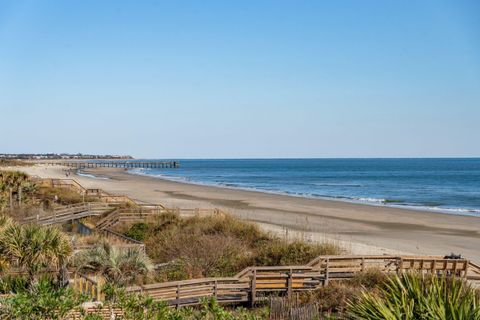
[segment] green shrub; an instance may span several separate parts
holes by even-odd
[[[140,241],[144,241],[146,237],[146,233],[148,232],[149,228],[148,224],[141,222],[143,223],[137,223],[133,224],[130,228],[125,234],[126,236],[134,239]]]
[[[67,314],[84,302],[86,298],[75,293],[69,288],[57,288],[53,282],[48,278],[42,277],[38,282],[34,284],[27,290],[20,292],[10,297],[0,299],[0,318],[21,320],[60,319],[64,319]]]
[[[20,292],[26,290],[28,286],[28,279],[24,276],[5,275],[0,278],[0,294],[7,294]]]
[[[351,319],[394,320],[408,320],[412,319],[441,320],[457,319],[462,320],[480,320],[480,297],[478,291],[467,285],[463,279],[455,278],[438,277],[434,275],[422,275],[407,273],[400,276],[392,277],[379,292],[363,291],[359,299],[348,303],[348,312]]]

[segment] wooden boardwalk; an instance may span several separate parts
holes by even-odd
[[[262,301],[272,294],[285,296],[291,298],[294,293],[312,290],[327,285],[332,281],[351,279],[360,273],[368,270],[375,269],[387,274],[398,274],[411,271],[441,275],[461,277],[471,282],[480,281],[480,266],[465,259],[445,259],[439,256],[320,256],[304,266],[282,266],[250,267],[243,270],[233,277],[208,278],[169,282],[129,287],[128,292],[145,294],[158,301],[164,301],[173,306],[180,307],[200,304],[204,298],[214,297],[221,303],[248,303],[253,306],[257,301]]]
[[[159,215],[169,213],[187,216],[203,216],[222,215],[226,214],[217,208],[209,208],[205,209],[199,208],[190,209],[172,208],[167,208],[161,204],[147,204],[139,203],[127,196],[121,195],[112,195],[100,189],[87,189],[73,179],[48,179],[34,178],[35,182],[40,185],[58,188],[66,188],[86,196],[96,198],[99,202],[89,202],[81,203],[69,206],[62,206],[44,215],[31,216],[23,220],[27,223],[37,223],[45,225],[63,223],[84,218],[91,216],[102,216],[96,225],[96,229],[103,230],[114,226],[119,223],[133,223],[145,221]]]
[[[160,162],[156,161],[67,161],[63,162],[41,162],[44,164],[55,166],[63,166],[70,167],[78,169],[91,168],[105,167],[114,168],[179,168],[180,166],[179,161],[164,161]]]

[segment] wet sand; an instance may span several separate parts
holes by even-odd
[[[244,219],[258,223],[266,229],[287,237],[302,237],[312,241],[321,240],[335,241],[351,252],[359,254],[407,253],[423,255],[442,255],[456,253],[480,262],[480,217],[471,217],[367,205],[329,200],[313,199],[224,188],[188,184],[129,174],[124,169],[98,168],[84,171],[107,179],[99,179],[73,174],[69,176],[88,188],[100,188],[112,193],[127,195],[141,202],[150,203],[160,203],[170,207],[195,208],[209,208],[216,207]],[[65,174],[60,167],[34,166],[21,169],[27,173],[44,177],[65,178]]]

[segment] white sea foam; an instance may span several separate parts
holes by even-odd
[[[103,180],[107,180],[110,178],[104,177],[102,177],[96,176],[92,174],[86,173],[79,170],[75,173],[80,176],[92,178],[97,179]]]
[[[362,185],[361,184],[347,183],[313,183],[311,184],[316,186],[323,187],[362,187]]]
[[[384,199],[370,198],[353,198],[353,200],[356,200],[361,202],[374,203],[379,203],[383,204],[388,200]]]

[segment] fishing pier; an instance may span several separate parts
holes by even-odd
[[[69,161],[65,162],[48,162],[44,164],[70,167],[78,169],[89,168],[107,167],[112,168],[179,168],[180,166],[179,162],[175,161],[165,161],[161,162],[155,161],[94,161],[96,162],[88,161]]]

